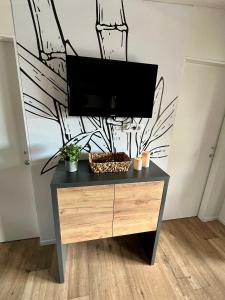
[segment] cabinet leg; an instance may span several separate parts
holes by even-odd
[[[55,234],[56,244],[56,257],[57,255],[56,267],[58,275],[58,281],[59,283],[63,283],[64,281],[65,267],[66,263],[67,249],[67,245],[62,245],[61,243],[60,224],[59,219],[58,208],[57,193],[55,188],[51,186],[52,202],[53,215],[54,223]]]
[[[155,257],[157,248],[156,231],[152,231],[150,232],[140,233],[139,236],[141,241],[144,248],[145,253],[147,257],[147,260],[150,265],[153,265],[155,261]]]
[[[156,231],[147,232],[143,233],[140,233],[140,237],[142,241],[143,245],[149,261],[150,265],[153,265],[155,261],[156,252],[157,250],[158,242],[161,226],[166,197],[168,185],[168,179],[164,181],[164,185],[163,192],[160,209],[158,220],[158,222]]]
[[[65,279],[64,277],[66,264],[67,250],[67,245],[57,245],[56,243],[57,264],[57,270],[58,276],[57,281],[60,283],[64,283]]]

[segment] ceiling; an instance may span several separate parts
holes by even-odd
[[[180,4],[194,6],[202,6],[206,7],[221,8],[225,9],[225,0],[150,0],[148,1],[157,2],[169,3],[176,4]]]

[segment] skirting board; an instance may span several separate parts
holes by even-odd
[[[224,225],[225,225],[225,220],[220,217],[205,217],[203,218],[199,216],[197,217],[203,222],[207,222],[217,220]]]
[[[219,217],[218,216],[218,221],[222,223],[224,226],[225,224],[225,220],[223,218]]]
[[[203,222],[207,222],[211,221],[218,220],[218,217],[202,217],[198,216],[199,219]]]
[[[48,240],[40,240],[40,246],[50,245],[51,244],[55,244],[56,240],[55,239],[52,239]]]

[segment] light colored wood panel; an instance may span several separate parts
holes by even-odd
[[[136,236],[130,236],[128,237],[119,237],[118,239],[121,245],[122,259],[128,277],[130,288],[134,299],[158,300],[165,299],[177,299],[173,290],[173,287],[170,282],[166,277],[164,272],[160,268],[156,262],[153,266],[148,265],[146,261],[146,255],[144,251],[143,247],[140,246],[139,238]]]
[[[184,233],[191,243],[192,248],[193,246],[198,247],[197,249],[197,253],[200,257],[206,261],[206,264],[209,270],[214,273],[218,285],[220,284],[224,291],[225,289],[225,263],[219,252],[215,249],[207,239],[201,238],[198,233],[198,222],[199,222],[196,217],[196,222],[193,222],[193,218],[190,223],[187,219],[182,219],[180,223],[180,229],[182,229],[183,235]],[[186,229],[188,223],[190,230]],[[202,257],[202,253],[206,254],[204,255],[206,256]]]
[[[208,228],[213,231],[217,238],[218,236],[219,238],[224,240],[225,242],[225,226],[221,223],[217,221],[211,221],[206,223]]]
[[[89,244],[89,254],[88,258],[89,270],[89,295],[90,299],[95,300],[134,300],[132,293],[130,289],[128,278],[122,258],[120,246],[116,240],[110,239],[105,239],[100,241],[94,241]]]
[[[189,218],[187,219],[183,219],[163,222],[159,245],[167,257],[170,267],[178,282],[179,283],[185,297],[195,299],[193,290],[200,289],[207,291],[208,299],[224,299],[225,269],[225,260],[220,260],[218,250],[212,249],[209,242],[206,238],[206,231],[208,236],[213,236],[213,231],[210,231],[206,223],[199,222],[198,218]],[[200,233],[200,228],[202,228],[204,233]],[[180,278],[187,278],[184,280],[177,280]],[[211,296],[213,292],[215,296]],[[219,251],[224,251],[221,248]]]
[[[106,223],[90,224],[88,225],[76,226],[76,223],[73,227],[71,226],[67,229],[62,226],[61,232],[61,236],[62,244],[67,244],[79,242],[92,240],[104,238],[113,236],[112,235],[112,222],[111,222]]]
[[[93,224],[97,224],[98,222],[102,223],[106,223],[111,222],[111,226],[112,224],[113,213],[112,208],[110,208],[105,209],[101,208],[99,209],[93,208],[92,212],[91,209],[84,209],[84,210],[77,213],[77,209],[67,209],[59,210],[60,222],[61,226],[61,230],[67,230],[71,227],[79,226],[82,231],[82,226],[87,226]]]
[[[158,221],[159,212],[160,208],[164,182],[160,181],[156,182],[153,182],[125,184],[120,184],[115,186],[114,218],[113,225],[113,236],[116,236],[141,232],[151,231],[156,230]]]
[[[131,219],[136,220],[141,220],[139,221],[145,220],[145,221],[149,219],[149,215],[154,216],[158,216],[159,211],[160,209],[161,201],[159,200],[152,200],[150,203],[149,200],[146,204],[142,205],[141,202],[137,202],[133,205],[132,206],[132,202],[134,203],[135,202],[131,200],[131,201],[127,200],[126,203],[119,203],[115,204],[116,208],[114,210],[114,218],[118,220],[127,220]]]
[[[72,243],[107,237],[112,236],[113,205],[114,197],[114,185],[103,185],[105,186],[100,186],[59,189],[57,192],[58,193],[59,213],[60,222],[61,238],[63,244]]]
[[[142,232],[155,231],[157,226],[157,217],[156,217],[152,219],[152,221],[147,220],[143,220],[142,222],[138,220],[124,220],[125,221],[118,220],[114,221],[113,230],[113,236],[119,236],[123,235],[139,233]]]
[[[76,298],[71,299],[73,298],[68,298],[71,300],[90,300],[89,296],[87,296],[89,295],[80,297]]]
[[[66,272],[65,277],[65,281],[63,284],[59,284],[55,282],[49,273],[48,270],[37,270],[39,271],[31,272],[29,274],[28,279],[25,286],[24,291],[22,298],[18,298],[16,299],[27,300],[55,300],[53,299],[61,300],[65,300],[69,298],[67,298],[68,288],[68,272]],[[11,298],[6,298],[9,299]]]
[[[100,185],[96,186],[89,186],[73,188],[61,188],[57,189],[58,203],[59,209],[70,208],[92,208],[90,209],[102,207],[108,208],[113,206],[111,201],[114,199],[114,185]]]
[[[115,187],[115,192],[117,196],[117,198],[120,197],[120,199],[126,199],[128,196],[132,201],[136,201],[139,203],[145,202],[145,200],[159,200],[161,199],[162,191],[164,185],[164,181],[154,181],[150,182],[141,182],[137,183],[117,184]]]
[[[68,299],[73,299],[88,300],[89,298],[85,298],[89,293],[89,285],[88,272],[89,274],[88,265],[88,247],[87,242],[82,242],[84,243],[79,243],[72,245],[70,245],[68,253],[68,258],[69,264],[67,265],[69,273],[68,292]]]

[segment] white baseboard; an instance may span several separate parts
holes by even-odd
[[[207,222],[211,221],[218,220],[218,217],[204,217],[198,216],[199,219],[203,222]]]
[[[40,246],[50,245],[51,244],[55,244],[56,240],[55,239],[52,239],[48,240],[40,240]]]
[[[222,217],[218,217],[218,221],[222,223],[224,225],[225,225],[225,221]]]
[[[225,225],[225,220],[219,216],[217,217],[202,217],[198,216],[199,219],[203,222],[207,222],[217,220],[224,225]]]

